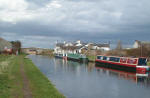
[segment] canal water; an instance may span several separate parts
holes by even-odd
[[[85,64],[72,61],[65,61],[61,59],[53,58],[51,58],[47,56],[42,56],[30,55],[29,57],[34,63],[41,71],[44,74],[48,77],[60,92],[64,94],[67,98],[150,98],[150,78],[149,76],[145,77],[140,77],[133,73],[123,72],[124,71],[113,70],[105,68],[100,67],[96,67],[94,63],[91,63]]]

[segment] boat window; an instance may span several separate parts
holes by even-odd
[[[109,61],[109,59],[111,58],[107,57],[107,61]]]
[[[127,63],[130,64],[137,64],[138,60],[137,58],[128,58]]]
[[[114,61],[114,57],[110,57],[109,61]]]
[[[104,55],[103,60],[107,60],[107,57],[105,56]]]
[[[120,61],[120,58],[114,57],[110,57],[109,61],[118,62]]]
[[[116,58],[115,60],[116,62],[120,62],[120,58]]]
[[[138,65],[147,65],[147,59],[145,58],[139,58]]]
[[[127,62],[127,58],[120,58],[120,62],[122,63],[126,63]]]
[[[102,60],[102,56],[97,56],[97,60],[98,59]]]

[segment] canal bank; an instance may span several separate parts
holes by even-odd
[[[25,55],[15,56],[10,56],[0,55],[0,98],[65,98],[55,87],[51,82],[51,81],[48,80],[32,62],[30,59],[26,58],[25,59]]]

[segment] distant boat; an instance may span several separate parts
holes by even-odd
[[[62,53],[58,53],[56,54],[57,53],[54,54],[56,58],[63,58],[64,57]]]
[[[85,56],[87,55],[81,54],[74,53],[76,54],[72,53],[61,54],[61,53],[58,54],[59,53],[55,54],[56,59],[57,58],[61,58],[67,60],[71,60],[81,62],[88,62],[88,58]]]
[[[86,55],[82,54],[79,54],[75,53],[77,54],[69,53],[67,55],[67,60],[72,60],[82,62],[88,62],[88,57],[87,59]]]
[[[142,57],[140,58],[136,58],[124,57],[108,56],[104,56],[98,55],[96,61],[96,65],[99,66],[97,65],[109,68],[123,70],[131,72],[135,72],[137,73],[144,74],[150,71],[150,67],[148,66],[147,65],[147,58]]]

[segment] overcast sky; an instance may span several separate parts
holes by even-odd
[[[121,40],[125,47],[133,45],[134,40],[139,40],[150,41],[150,0],[0,0],[0,36],[8,40],[20,40],[24,47],[33,47],[50,48],[54,47],[55,42],[58,40],[59,42],[80,40],[87,42],[92,42],[105,43],[111,41],[113,46],[117,41],[117,40]]]

